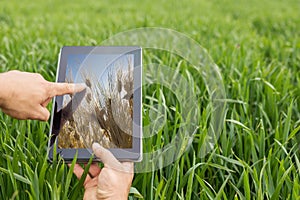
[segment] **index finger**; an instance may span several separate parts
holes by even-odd
[[[85,84],[81,84],[67,83],[50,83],[51,85],[50,84],[51,93],[51,97],[56,96],[64,95],[65,94],[71,94],[79,92],[85,89],[86,88]]]

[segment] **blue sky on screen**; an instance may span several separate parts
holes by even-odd
[[[83,83],[83,76],[82,78],[83,73],[87,73],[91,75],[103,84],[107,84],[107,74],[111,69],[116,70],[121,67],[123,71],[128,71],[128,58],[130,58],[132,66],[133,66],[133,55],[131,54],[124,55],[116,54],[91,54],[87,55],[81,54],[77,54],[75,55],[68,55],[68,61],[66,71],[66,76],[70,81],[70,77],[75,83]]]

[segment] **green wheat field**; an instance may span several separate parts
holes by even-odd
[[[227,103],[223,129],[212,150],[204,157],[198,157],[203,138],[202,134],[207,132],[209,117],[209,96],[201,74],[181,58],[172,56],[165,52],[144,50],[144,61],[161,63],[181,72],[189,81],[198,98],[200,117],[197,131],[190,147],[180,158],[170,165],[152,172],[136,174],[131,189],[130,199],[180,199],[184,200],[197,199],[300,199],[300,12],[300,2],[296,0],[281,1],[253,0],[232,1],[228,0],[194,1],[189,0],[173,1],[122,1],[118,0],[104,1],[66,1],[0,0],[0,73],[15,69],[24,71],[41,73],[48,81],[55,81],[58,54],[61,47],[69,45],[99,45],[104,40],[120,32],[141,27],[160,27],[169,28],[185,34],[195,40],[205,48],[219,68],[224,82]],[[34,121],[19,121],[11,118],[0,112],[0,199],[83,199],[83,179],[78,181],[61,158],[50,164],[47,160],[47,148],[49,123]],[[156,136],[144,140],[144,148],[148,151],[159,149],[172,140],[180,124],[180,113],[176,112],[180,104],[169,90],[158,85],[143,88],[143,123],[149,123],[149,109],[157,102],[165,101],[167,123],[159,130]]]

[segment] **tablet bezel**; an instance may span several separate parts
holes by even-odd
[[[59,56],[56,78],[56,82],[65,82],[66,71],[68,58],[69,55],[84,54],[114,54],[119,55],[130,54],[134,54],[134,72],[133,85],[134,89],[133,102],[133,122],[132,148],[125,149],[115,148],[111,148],[109,149],[116,158],[121,161],[131,161],[138,162],[142,160],[142,123],[141,114],[142,100],[141,95],[142,73],[142,48],[137,46],[64,46],[61,50]],[[62,157],[67,162],[72,162],[72,161],[77,151],[78,153],[77,162],[87,162],[91,156],[91,149],[84,149],[80,148],[76,149],[72,148],[68,149],[62,149],[57,147],[57,137],[59,132],[61,120],[61,112],[57,112],[57,104],[62,105],[63,100],[63,96],[58,96],[53,98],[52,112],[50,125],[49,140],[48,144],[49,152],[48,160],[52,161],[54,149],[56,146],[56,153]]]

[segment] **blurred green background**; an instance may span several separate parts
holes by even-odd
[[[177,161],[171,165],[155,172],[136,175],[132,186],[137,189],[129,198],[160,199],[299,199],[300,193],[299,131],[300,125],[300,3],[296,0],[283,1],[279,0],[269,1],[265,0],[241,1],[218,0],[206,1],[121,1],[117,0],[107,1],[1,1],[0,4],[0,73],[14,69],[41,73],[47,80],[54,81],[59,50],[64,45],[97,45],[114,34],[138,27],[159,27],[170,28],[186,34],[201,44],[209,53],[219,67],[224,81],[227,96],[229,100],[223,132],[215,146],[213,151],[203,158],[197,157],[202,132],[207,130],[199,120],[200,131],[196,134],[192,147]],[[76,179],[61,160],[49,165],[47,161],[47,146],[49,124],[35,121],[17,121],[0,113],[0,199],[81,199],[83,194],[82,183]],[[175,67],[181,58],[171,61],[162,53],[155,56],[163,62]],[[194,87],[204,89],[203,80],[193,73]],[[152,94],[157,94],[156,87],[144,90],[143,99]],[[208,97],[206,91],[199,93],[204,102]],[[177,126],[169,117],[169,130]],[[204,103],[201,116],[205,116],[206,108]],[[187,63],[182,70],[191,70]],[[156,147],[150,139],[147,143]],[[151,54],[146,52],[145,56],[151,58]]]

